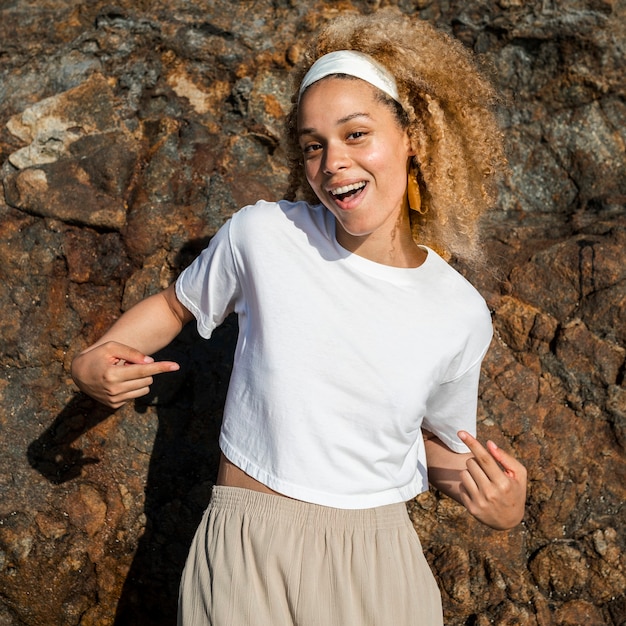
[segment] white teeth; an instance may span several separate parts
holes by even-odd
[[[362,181],[362,182],[347,185],[331,190],[332,195],[336,196],[348,193],[348,192],[360,189],[364,187],[366,183]]]

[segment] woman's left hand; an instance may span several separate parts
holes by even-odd
[[[459,490],[460,501],[474,517],[483,523],[495,529],[503,530],[512,528],[521,522],[524,515],[527,481],[527,472],[525,467],[511,455],[502,450],[492,441],[488,441],[485,447],[475,438],[465,431],[459,431],[459,437],[471,451],[474,456],[467,459],[465,469],[461,471]]]

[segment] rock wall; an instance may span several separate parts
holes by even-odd
[[[236,323],[231,319],[206,343],[189,328],[165,351],[184,363],[180,374],[156,384],[150,397],[113,413],[77,393],[69,377],[69,361],[137,300],[167,285],[237,207],[261,197],[276,198],[286,186],[286,169],[279,141],[281,119],[288,106],[288,73],[314,27],[344,10],[372,11],[387,3],[440,25],[489,60],[505,101],[501,110],[512,164],[499,205],[484,225],[490,271],[472,277],[492,309],[497,334],[484,366],[479,416],[481,438],[492,437],[527,463],[531,483],[524,525],[506,534],[476,524],[459,506],[431,491],[408,505],[442,589],[447,624],[576,625],[625,624],[626,344],[626,199],[625,6],[618,0],[381,1],[225,0],[120,1],[116,6],[97,0],[19,0],[0,3],[0,276],[0,438],[0,626],[174,624],[178,580],[188,546],[215,479],[220,414],[230,371]]]

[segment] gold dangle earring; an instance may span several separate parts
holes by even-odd
[[[417,169],[412,159],[411,159],[408,170],[407,179],[407,195],[409,208],[421,214],[425,214],[426,210],[422,208],[421,197],[417,175]]]

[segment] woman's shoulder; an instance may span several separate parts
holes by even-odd
[[[428,249],[427,262],[423,265],[428,272],[428,278],[437,294],[439,302],[451,312],[456,310],[460,317],[473,323],[483,320],[491,322],[491,317],[485,299],[475,286],[462,274],[433,250]]]
[[[304,201],[290,201],[282,199],[270,201],[261,199],[254,203],[245,206],[236,211],[232,216],[239,220],[249,220],[269,218],[283,218],[291,214],[308,213],[315,213],[319,209],[319,205],[312,205]]]
[[[231,231],[239,237],[249,237],[269,236],[273,233],[292,230],[294,225],[300,230],[306,230],[319,229],[324,220],[324,214],[321,205],[312,205],[304,201],[293,202],[285,200],[272,201],[260,200],[253,204],[245,206],[237,211],[232,217]]]
[[[474,286],[463,274],[436,252],[428,247],[424,246],[428,253],[427,258],[427,263],[425,264],[432,278],[445,288],[449,288],[466,292],[468,296],[474,296],[481,299],[483,298]]]
[[[285,200],[280,200],[270,201],[262,199],[254,203],[245,206],[237,210],[232,216],[232,220],[238,223],[238,226],[245,226],[250,224],[265,223],[269,220],[278,221],[283,221],[291,216],[314,213],[317,207],[302,201],[293,202]]]

